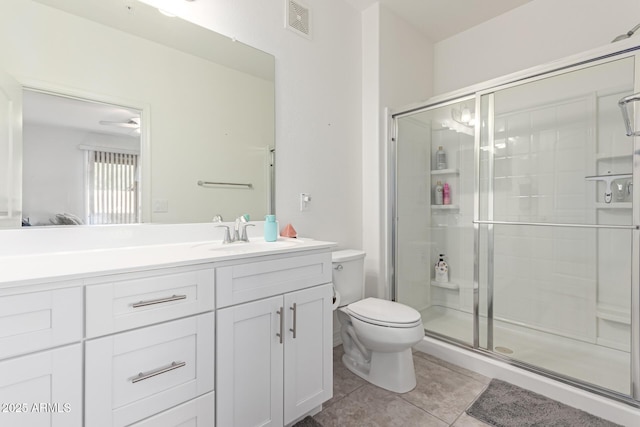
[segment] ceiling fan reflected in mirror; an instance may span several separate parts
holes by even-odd
[[[102,125],[120,127],[125,128],[140,129],[140,117],[133,117],[129,119],[121,121],[109,121],[101,120],[99,123]]]
[[[126,129],[131,129],[131,132],[129,132],[129,135],[134,134],[140,134],[140,117],[133,117],[131,118],[118,121],[113,121],[103,120],[99,121],[99,125],[109,126]]]

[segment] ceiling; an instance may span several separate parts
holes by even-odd
[[[379,2],[409,23],[433,42],[438,42],[480,24],[506,12],[533,0],[345,0],[359,10],[364,10],[375,3]],[[111,105],[82,101],[27,91],[25,92],[24,113],[25,122],[53,124],[101,133],[127,135],[131,133],[131,129],[100,125],[99,121],[126,121],[135,116],[139,116],[139,112]],[[45,3],[49,0],[37,0]]]
[[[99,121],[106,121],[125,122],[135,117],[140,117],[140,112],[122,107],[103,103],[82,100],[29,90],[24,90],[23,95],[23,120],[25,124],[37,124],[68,128],[89,132],[132,137],[138,139],[139,133],[132,132],[134,129],[116,126],[101,125]]]
[[[502,14],[525,4],[533,0],[345,0],[359,10],[363,10],[378,2],[406,21],[435,43],[471,28]]]

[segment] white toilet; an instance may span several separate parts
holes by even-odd
[[[352,372],[373,384],[391,391],[402,393],[412,390],[416,383],[411,347],[421,341],[424,336],[424,329],[420,314],[412,308],[402,304],[377,298],[363,298],[364,290],[364,252],[353,250],[341,250],[332,253],[333,271],[333,282],[336,293],[334,308],[338,309],[337,315],[341,325],[341,334],[344,350],[343,363]]]

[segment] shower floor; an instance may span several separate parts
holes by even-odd
[[[630,394],[630,356],[627,352],[527,328],[495,320],[494,325],[494,346],[495,352],[519,361],[588,383],[626,394]],[[471,345],[473,340],[473,314],[440,306],[433,306],[421,311],[423,322],[425,329]],[[480,318],[480,344],[486,343],[486,318]]]

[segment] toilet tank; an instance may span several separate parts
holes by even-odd
[[[344,306],[362,299],[364,295],[364,262],[365,252],[357,250],[350,250],[343,250],[332,252],[333,276],[333,284],[336,290],[340,295],[340,306]]]

